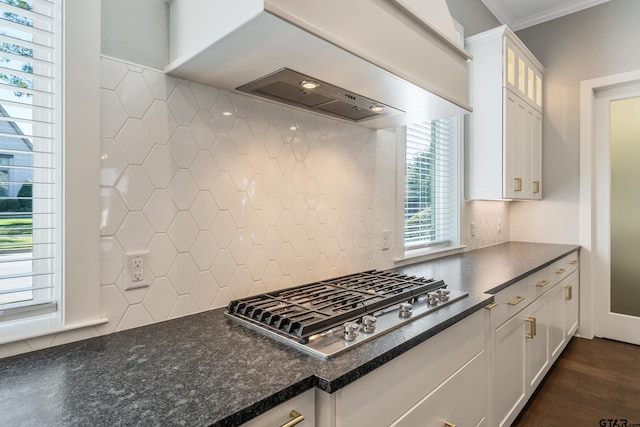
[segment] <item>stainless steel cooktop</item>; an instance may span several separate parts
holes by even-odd
[[[395,272],[373,270],[236,300],[230,302],[224,315],[231,319],[313,355],[328,358],[352,347],[365,342],[467,296],[466,292],[448,289],[443,281],[403,275]]]

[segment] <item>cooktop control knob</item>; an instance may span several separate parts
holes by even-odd
[[[400,317],[407,318],[411,316],[413,307],[411,303],[406,302],[404,302],[399,304],[399,313]]]
[[[450,291],[447,289],[438,289],[437,292],[440,300],[443,301],[448,301],[449,299]]]
[[[428,300],[428,304],[430,305],[434,305],[438,304],[439,300],[439,294],[436,292],[430,292],[427,294]]]
[[[376,317],[370,315],[367,315],[363,316],[362,321],[363,329],[365,333],[373,333],[375,329],[377,320]]]
[[[357,333],[359,329],[359,327],[358,323],[354,322],[346,322],[343,326],[343,331],[344,339],[347,341],[354,341],[357,336]]]

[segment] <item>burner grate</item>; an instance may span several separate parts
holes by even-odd
[[[409,300],[432,290],[446,286],[444,282],[404,275],[399,273],[373,270],[333,279],[231,301],[227,308],[227,314],[233,317],[238,317],[288,336],[300,342],[307,342],[310,336],[342,324],[347,321],[369,314],[400,302]]]

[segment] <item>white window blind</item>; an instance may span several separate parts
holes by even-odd
[[[0,156],[3,160],[0,167],[0,271],[0,321],[56,311],[60,290],[60,180],[60,141],[58,125],[60,121],[58,70],[59,64],[57,47],[60,39],[59,4],[53,0],[0,0]]]
[[[405,251],[457,243],[457,208],[458,202],[457,179],[457,118],[435,120],[406,126],[405,154],[404,239]]]

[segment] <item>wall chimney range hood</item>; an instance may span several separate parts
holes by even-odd
[[[170,63],[165,70],[172,75],[230,91],[238,91],[345,121],[376,129],[401,125],[468,112],[467,63],[471,56],[459,46],[445,0],[325,0],[320,2],[293,0],[171,0],[170,5]]]

